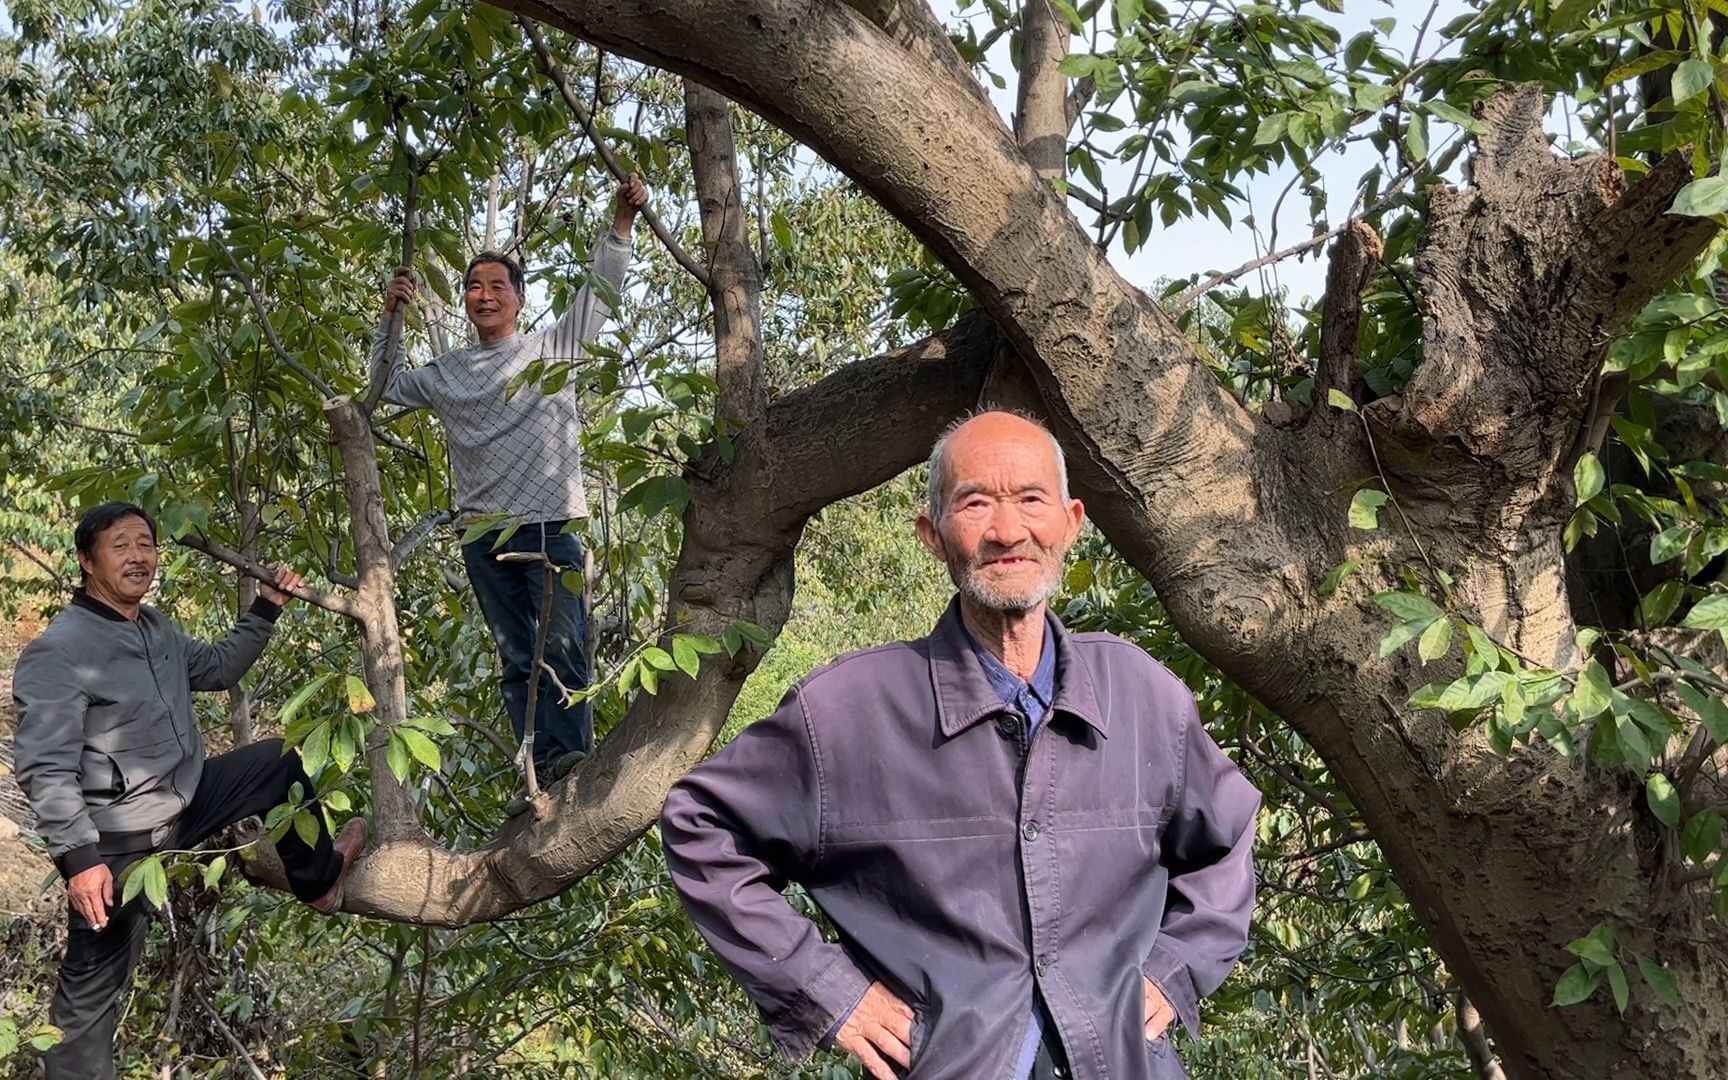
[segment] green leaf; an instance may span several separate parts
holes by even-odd
[[[1636,959],[1641,973],[1646,981],[1661,1000],[1672,1007],[1678,1007],[1683,1003],[1672,975],[1659,963],[1642,953],[1635,953]]]
[[[1598,924],[1590,933],[1571,942],[1566,947],[1568,952],[1599,967],[1606,967],[1611,964],[1615,963],[1616,937],[1612,928],[1605,924]]]
[[[1681,847],[1688,859],[1697,864],[1703,864],[1720,849],[1723,833],[1723,817],[1719,810],[1712,808],[1694,815],[1687,820],[1682,832]]]
[[[1687,628],[1710,629],[1721,629],[1728,628],[1728,594],[1718,593],[1706,597],[1693,606],[1682,621],[1681,625]]]
[[[1680,822],[1681,810],[1679,794],[1668,776],[1659,772],[1650,774],[1646,782],[1647,800],[1651,810],[1660,821],[1670,829],[1676,828]]]
[[[1332,406],[1346,411],[1353,412],[1357,411],[1355,403],[1346,392],[1337,388],[1328,389],[1327,400]]]
[[[1473,133],[1480,133],[1482,126],[1471,114],[1443,100],[1436,99],[1424,103],[1423,107],[1435,117]]]
[[[1563,974],[1556,987],[1553,1005],[1559,1007],[1574,1005],[1587,999],[1596,991],[1603,977],[1603,970],[1599,968],[1593,970],[1587,969],[1581,964],[1574,964]]]
[[[793,232],[790,222],[781,209],[775,209],[771,216],[771,228],[776,241],[781,250],[790,253],[793,247]]]
[[[159,857],[146,860],[142,872],[144,893],[148,902],[156,908],[161,908],[166,903],[168,888],[167,874]]]
[[[285,729],[298,713],[318,690],[335,677],[335,672],[325,672],[300,687],[284,705],[278,715],[278,721]]]
[[[1629,988],[1626,976],[1622,965],[1616,961],[1609,965],[1606,969],[1614,1001],[1618,1012],[1623,1016],[1629,1002]]]
[[[678,668],[691,678],[696,678],[700,662],[699,656],[687,637],[683,635],[674,635],[672,642],[672,652],[673,658]]]
[[[1444,614],[1443,610],[1426,597],[1414,593],[1398,590],[1377,593],[1372,599],[1376,604],[1405,620],[1428,619],[1438,618]]]
[[[1649,557],[1652,564],[1659,564],[1683,554],[1693,534],[1693,530],[1687,526],[1671,526],[1655,534],[1651,539]]]
[[[1414,161],[1421,161],[1427,158],[1429,149],[1427,118],[1421,112],[1408,115],[1404,139],[1405,147]]]
[[[63,1041],[64,1034],[61,1029],[51,1024],[43,1023],[34,1028],[28,1040],[28,1044],[31,1049],[39,1053],[45,1052]]]
[[[393,730],[387,748],[387,762],[391,772],[399,782],[406,782],[411,762],[411,753],[400,737],[401,729]]]
[[[1258,146],[1270,145],[1278,142],[1285,136],[1289,119],[1288,114],[1280,113],[1261,118],[1253,138],[1253,145]]]
[[[1670,209],[1671,214],[1686,216],[1712,216],[1728,212],[1728,176],[1717,175],[1693,181],[1678,193]]]
[[[1609,707],[1611,687],[1608,675],[1599,661],[1592,659],[1586,664],[1577,681],[1576,688],[1571,698],[1573,709],[1581,720],[1587,720],[1599,715]]]
[[[326,721],[317,725],[299,745],[298,749],[306,774],[315,777],[329,758],[331,727],[330,722]]]
[[[10,1016],[0,1016],[0,1062],[16,1053],[19,1041],[19,1035],[15,1020]]]
[[[1671,580],[1660,583],[1640,600],[1640,617],[1644,627],[1653,628],[1666,623],[1678,606],[1684,595],[1684,584],[1678,580]]]
[[[1449,650],[1453,633],[1453,627],[1450,619],[1441,618],[1433,620],[1422,634],[1419,642],[1418,653],[1421,660],[1425,663],[1443,657]]]
[[[1381,641],[1378,655],[1382,658],[1388,657],[1404,645],[1422,635],[1432,624],[1446,620],[1435,618],[1422,618],[1401,623],[1394,627]]]
[[[1353,528],[1364,530],[1374,530],[1378,528],[1378,509],[1388,501],[1388,496],[1385,492],[1371,488],[1362,488],[1355,493],[1350,504],[1348,514],[1348,524]]]
[[[1356,571],[1363,564],[1364,560],[1359,558],[1353,558],[1345,561],[1332,568],[1325,576],[1319,586],[1319,594],[1323,597],[1332,595],[1343,581]]]
[[[218,855],[206,866],[202,878],[205,888],[215,888],[220,881],[226,869],[227,863],[227,855]]]
[[[295,813],[293,820],[293,830],[301,841],[309,846],[315,845],[319,835],[319,823],[317,818],[310,809],[302,809]]]
[[[1586,452],[1579,460],[1575,466],[1573,475],[1575,487],[1575,505],[1582,505],[1601,492],[1605,483],[1605,474],[1602,466],[1594,453]]]
[[[1728,708],[1718,694],[1701,690],[1683,680],[1675,684],[1676,691],[1683,701],[1701,720],[1710,736],[1718,743],[1728,744]]]
[[[1673,104],[1677,106],[1707,89],[1713,81],[1713,73],[1710,61],[1697,57],[1692,57],[1682,62],[1675,70],[1671,80],[1671,92]]]
[[[398,727],[392,731],[393,740],[399,738],[413,756],[429,769],[436,771],[440,768],[441,756],[437,745],[422,732],[409,727]]]
[[[671,671],[677,666],[672,656],[663,649],[656,646],[651,646],[643,650],[642,657],[646,664],[659,671]]]
[[[348,673],[345,677],[345,688],[348,705],[351,711],[357,715],[372,712],[376,707],[376,701],[364,681],[357,676]]]

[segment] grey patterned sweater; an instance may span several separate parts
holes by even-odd
[[[610,313],[606,303],[590,284],[584,284],[565,313],[552,325],[490,343],[480,342],[453,349],[421,368],[404,368],[402,350],[392,359],[383,398],[398,405],[436,410],[444,425],[458,497],[458,518],[467,522],[484,515],[509,515],[527,523],[585,517],[588,511],[581,464],[581,380],[572,378],[556,394],[543,394],[537,384],[524,385],[506,399],[508,383],[536,360],[582,360],[586,355],[582,342],[595,340]],[[590,278],[601,277],[620,289],[631,258],[631,244],[608,229],[595,244]],[[374,338],[373,371],[384,365],[389,319],[381,319]]]

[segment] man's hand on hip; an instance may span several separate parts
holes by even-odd
[[[113,901],[113,877],[107,864],[99,863],[74,875],[67,883],[69,903],[72,909],[84,918],[97,931],[105,930],[108,920],[108,910]]]
[[[835,1037],[835,1044],[860,1059],[869,1075],[877,1080],[896,1080],[890,1062],[905,1068],[910,1067],[914,1015],[912,1010],[879,982],[873,982]]]
[[[280,607],[285,606],[292,598],[292,590],[300,588],[304,585],[304,577],[292,569],[280,569],[277,574],[275,586],[264,582],[259,583],[259,595],[264,599]]]
[[[1175,1011],[1154,982],[1143,975],[1145,1004],[1144,1030],[1147,1041],[1154,1041],[1166,1034],[1170,1026],[1176,1019]]]

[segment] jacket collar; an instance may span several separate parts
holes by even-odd
[[[130,621],[125,616],[106,604],[90,596],[83,587],[76,587],[73,591],[71,602],[73,606],[81,607],[105,619],[112,621],[125,622]]]
[[[1005,710],[1001,697],[993,687],[968,640],[961,619],[959,598],[956,594],[928,639],[931,675],[936,701],[939,727],[944,737],[953,737],[988,716]],[[1056,687],[1053,711],[1074,716],[1107,737],[1107,719],[1099,706],[1091,675],[1074,651],[1072,639],[1055,614],[1046,612],[1056,652]]]

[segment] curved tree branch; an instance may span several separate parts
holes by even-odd
[[[239,552],[197,534],[189,534],[176,542],[233,567],[252,578],[276,586],[277,569],[248,558]],[[291,595],[306,602],[353,620],[360,619],[358,606],[352,597],[303,586],[290,591]]]

